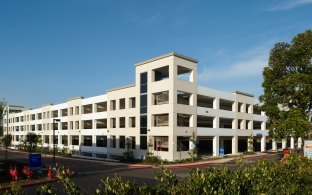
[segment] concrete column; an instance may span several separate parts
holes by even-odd
[[[293,149],[295,148],[295,141],[293,137],[291,137],[290,142],[290,148]]]
[[[261,141],[261,152],[267,151],[266,150],[266,136],[262,136]]]
[[[298,149],[302,148],[302,143],[303,145],[302,139],[300,136],[298,139]]]
[[[213,156],[219,156],[219,136],[217,135],[218,136],[214,136],[213,139]]]
[[[287,144],[287,140],[286,139],[282,139],[282,149],[286,148]]]
[[[238,136],[233,136],[232,139],[232,154],[237,154],[238,152]]]
[[[272,150],[275,151],[277,150],[277,144],[275,140],[273,138],[272,141]]]

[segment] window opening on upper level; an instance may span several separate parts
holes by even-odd
[[[153,115],[154,119],[154,125],[155,127],[168,126],[169,124],[169,114],[155,114],[157,115]]]
[[[253,114],[260,115],[261,115],[261,107],[256,105],[254,105],[253,108]]]
[[[154,93],[153,95],[154,101],[154,105],[158,105],[167,104],[169,103],[169,91],[164,91],[162,92]]]
[[[67,109],[62,109],[61,111],[61,115],[62,117],[67,116],[68,116],[68,109],[66,108]]]
[[[92,104],[88,104],[90,105],[84,105],[82,108],[83,114],[88,114],[93,112],[92,109]]]
[[[193,94],[182,91],[177,91],[177,102],[178,104],[191,105],[190,101],[191,97],[191,95]]]
[[[206,116],[198,115],[197,118],[197,127],[200,127],[213,128],[213,123],[214,117]]]
[[[99,102],[101,103],[96,103],[96,112],[106,112],[107,110],[107,102]]]
[[[233,111],[233,103],[235,102],[231,101],[222,99],[220,99],[219,104],[219,109],[222,110]]]
[[[213,108],[213,106],[214,98],[207,96],[201,95],[197,95],[197,105],[198,107]]]
[[[191,79],[192,71],[192,70],[188,68],[182,66],[178,66],[177,75],[177,79],[186,81],[191,82],[192,82],[192,77]]]
[[[169,66],[163,66],[165,67],[161,67],[153,70],[154,76],[154,81],[160,81],[166,79],[170,78],[169,77]]]
[[[191,116],[192,115],[188,114],[177,113],[177,126],[188,127],[190,127],[190,122]]]
[[[126,107],[125,98],[123,98],[119,100],[119,109],[125,109]]]

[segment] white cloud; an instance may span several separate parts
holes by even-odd
[[[301,6],[308,4],[311,4],[312,2],[312,0],[282,0],[284,1],[280,1],[279,0],[280,4],[272,6],[272,7],[267,10],[269,11],[273,11],[284,10],[288,10]]]
[[[272,43],[265,43],[262,47],[258,47],[241,53],[241,54],[235,58],[237,59],[229,58],[227,63],[221,65],[216,63],[214,66],[206,65],[201,73],[199,73],[198,78],[199,82],[216,81],[222,81],[236,79],[243,79],[256,77],[262,75],[262,71],[264,67],[268,64],[269,51],[272,47]],[[223,62],[226,59],[222,59]]]

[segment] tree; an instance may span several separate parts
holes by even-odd
[[[31,132],[26,135],[25,145],[28,151],[31,152],[35,151],[37,149],[37,145],[39,141],[39,136],[36,134]]]
[[[11,145],[12,139],[12,135],[10,134],[6,134],[2,139],[4,147],[5,147],[5,157],[7,161],[8,157],[8,151],[7,150],[10,145]]]
[[[262,103],[262,110],[265,111],[268,118],[268,128],[271,136],[277,140],[290,137],[305,137],[311,130],[311,125],[309,121],[308,116],[312,109],[312,30],[308,30],[295,36],[291,43],[277,43],[271,51],[270,54],[268,66],[264,68],[263,73],[264,80],[262,84],[264,91],[263,95],[259,96]]]
[[[7,105],[5,100],[3,99],[1,100],[0,101],[0,136],[3,136],[3,119],[5,112],[6,105]]]

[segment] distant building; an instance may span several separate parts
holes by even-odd
[[[189,151],[197,146],[199,154],[206,156],[219,156],[219,151],[224,151],[224,154],[236,154],[246,151],[252,142],[248,141],[252,136],[254,149],[258,151],[264,151],[282,146],[269,138],[266,128],[266,115],[260,111],[257,100],[250,94],[237,91],[230,93],[203,87],[197,86],[197,60],[175,53],[171,53],[135,64],[135,83],[130,85],[108,90],[105,94],[88,98],[78,97],[70,99],[63,103],[55,105],[48,104],[36,109],[9,114],[8,132],[13,135],[13,142],[15,146],[21,143],[28,132],[33,132],[41,135],[44,147],[53,148],[53,127],[55,132],[57,145],[61,149],[66,147],[74,154],[94,158],[118,158],[122,156],[128,145],[137,159],[143,158],[148,152],[170,161],[181,159],[190,158]],[[53,126],[53,119],[61,119],[57,123]]]
[[[25,110],[27,110],[22,106],[13,105],[9,105],[4,109],[3,116],[4,114],[3,119],[5,120],[0,120],[0,127],[2,127],[3,128],[1,132],[0,130],[0,136],[3,136],[3,132],[4,134],[3,129],[6,128],[5,126],[8,126],[8,124],[5,119],[6,117],[7,119],[8,114],[11,113],[16,113],[21,112]],[[8,111],[10,112],[7,112]]]

